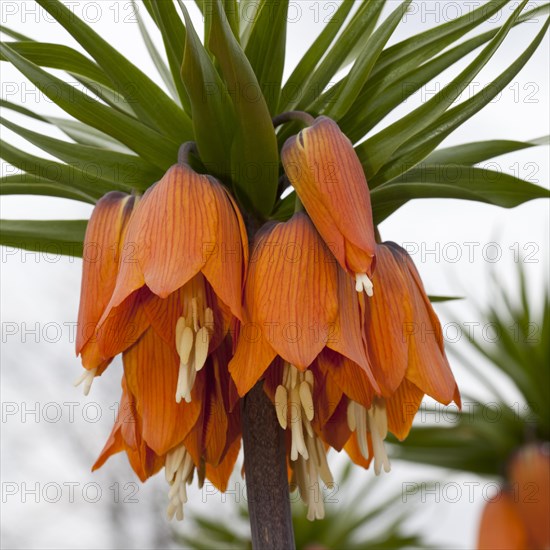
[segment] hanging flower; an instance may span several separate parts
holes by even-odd
[[[265,376],[265,390],[273,401],[281,427],[287,431],[289,465],[309,509],[308,518],[322,518],[322,500],[309,496],[309,489],[321,478],[326,484],[332,480],[327,464],[325,442],[330,442],[340,450],[350,434],[344,415],[339,422],[334,422],[334,408],[344,396],[352,396],[368,410],[378,387],[371,371],[361,332],[361,310],[357,293],[353,289],[352,279],[342,270],[326,247],[307,215],[301,211],[285,223],[272,224],[261,231],[255,240],[244,296],[244,322],[240,328],[235,355],[228,366],[240,395],[246,394],[259,379]]]
[[[296,136],[289,138],[282,149],[281,158],[286,173],[317,229],[344,270],[354,277],[357,291],[365,291],[370,297],[373,292],[372,277],[375,260],[375,241],[369,190],[362,166],[349,139],[343,134],[336,123],[329,118],[322,116],[316,119],[311,126],[304,129]]]
[[[377,267],[373,280],[378,292],[370,299],[365,301],[365,338],[374,375],[381,388],[382,398],[378,400],[378,406],[385,408],[388,419],[387,429],[403,440],[410,430],[413,419],[425,394],[444,404],[448,404],[454,400],[460,407],[460,395],[446,356],[440,323],[427,295],[413,261],[403,248],[390,241],[376,246]]]
[[[136,204],[137,198],[124,193],[114,191],[108,193],[97,202],[87,226],[84,242],[83,266],[81,292],[76,335],[76,353],[81,356],[85,371],[74,385],[84,384],[84,394],[88,394],[94,377],[101,374],[112,359],[103,357],[98,348],[96,334],[97,325],[110,299],[115,286],[121,256],[123,252],[122,244],[129,219]]]

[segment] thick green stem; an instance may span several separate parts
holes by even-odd
[[[245,396],[242,403],[243,423],[244,465],[247,491],[247,497],[252,536],[252,543],[254,550],[293,550],[295,546],[290,505],[284,432],[279,425],[274,407],[262,388],[261,381]]]

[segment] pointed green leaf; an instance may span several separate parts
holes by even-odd
[[[340,35],[338,39],[324,57],[315,70],[308,74],[300,85],[301,92],[297,102],[291,102],[287,108],[294,107],[303,110],[307,110],[309,105],[318,98],[334,76],[348,58],[350,51],[357,41],[365,41],[372,33],[384,6],[385,1],[377,0],[363,0],[358,10],[353,16]]]
[[[511,208],[531,200],[550,197],[550,191],[529,182],[504,173],[469,166],[439,165],[425,165],[406,173],[400,181],[392,182],[380,186],[371,191],[371,196],[373,204],[373,214],[378,224],[410,199],[431,198],[448,198],[478,201],[507,208]]]
[[[177,89],[171,72],[169,68],[166,64],[162,56],[156,47],[153,40],[150,35],[142,15],[136,2],[132,0],[133,9],[139,28],[140,32],[149,54],[158,72],[172,97],[176,101],[180,101]]]
[[[97,176],[95,170],[88,171],[85,166],[71,166],[50,160],[37,157],[24,152],[2,141],[0,151],[0,157],[23,172],[62,184],[63,186],[75,189],[86,195],[97,199],[106,193],[114,189],[130,191],[129,187],[104,180]]]
[[[0,33],[3,33],[17,40],[24,41],[30,41],[32,40],[28,37],[9,28],[4,25],[0,25]]]
[[[269,109],[272,116],[276,116],[278,106],[285,59],[286,35],[289,0],[266,0],[260,7],[248,41],[245,49],[245,53],[254,71]]]
[[[230,160],[227,152],[231,150],[235,126],[235,115],[232,103],[224,83],[219,76],[209,55],[202,44],[194,28],[184,3],[179,2],[186,22],[187,32],[182,71],[183,79],[190,102],[195,136],[201,160],[209,172],[217,176],[230,179],[231,173]]]
[[[298,93],[306,79],[310,76],[328,50],[345,21],[356,0],[343,0],[337,11],[330,19],[327,24],[299,62],[285,84],[281,94],[281,111],[286,111],[291,109],[299,100]],[[241,10],[245,9],[244,5],[252,3],[253,6],[260,6],[255,0],[250,0],[247,2],[241,2]]]
[[[65,134],[78,143],[99,147],[125,153],[131,153],[132,151],[121,143],[110,136],[90,126],[75,120],[65,119],[37,114],[22,106],[0,99],[0,106],[30,117],[41,122],[49,123],[64,132]]]
[[[62,70],[70,73],[84,76],[105,86],[110,87],[114,85],[97,64],[90,60],[80,53],[64,45],[44,43],[32,41],[30,42],[8,42],[6,43],[11,49],[35,64],[39,66]],[[4,57],[0,55],[0,61],[7,61]]]
[[[340,127],[353,142],[360,140],[388,114],[419,89],[453,64],[462,59],[469,53],[493,38],[499,29],[495,28],[472,38],[428,61],[434,54],[434,46],[430,45],[416,49],[411,45],[412,51],[404,57],[390,64],[381,72],[369,79],[349,112],[339,122]],[[548,11],[550,5],[546,4],[527,12],[517,19],[514,25],[520,24],[530,20],[535,16]],[[442,50],[446,46],[450,45],[454,40],[445,37],[436,43],[437,47]]]
[[[388,162],[395,151],[410,138],[423,131],[449,108],[492,57],[506,36],[528,0],[523,0],[496,35],[475,59],[456,77],[444,88],[429,100],[357,147],[371,188],[377,185],[371,180],[376,173]]]
[[[128,116],[102,104],[58,78],[51,75],[15,52],[5,44],[0,44],[0,52],[19,70],[48,97],[69,114],[83,122],[90,125],[122,142],[145,159],[157,166],[166,169],[176,161],[179,144],[168,140],[152,129],[138,121]]]
[[[144,190],[163,176],[163,170],[151,165],[139,157],[118,152],[110,151],[101,148],[72,143],[47,136],[41,133],[34,132],[11,122],[4,117],[0,121],[5,126],[48,153],[60,159],[71,166],[89,174],[93,174],[95,178],[115,184],[114,188],[120,188],[129,190],[133,188]]]
[[[333,119],[338,120],[346,114],[360,93],[368,78],[373,67],[386,44],[406,13],[411,0],[406,0],[400,4],[364,43],[363,47],[348,75],[345,78],[343,84],[334,98],[333,102],[324,113]]]
[[[84,236],[88,220],[0,220],[0,245],[12,248],[17,248],[55,255],[66,255],[78,257],[82,257]]]
[[[373,187],[396,178],[420,162],[429,154],[451,133],[458,127],[488,104],[509,83],[528,61],[544,38],[550,24],[550,18],[548,18],[536,37],[520,57],[514,62],[488,86],[469,99],[451,109],[429,126],[424,128],[400,147],[395,153],[392,158],[369,183]]]
[[[162,133],[181,143],[192,138],[191,122],[188,117],[161,88],[152,81],[123,55],[114,48],[58,0],[35,0],[39,4],[63,26],[96,61],[115,85],[118,92],[131,102],[134,110],[141,120],[153,126]]]
[[[237,126],[231,152],[232,171],[235,185],[239,198],[263,217],[267,217],[271,211],[275,201],[278,183],[278,155],[277,142],[270,115],[253,70],[244,53],[235,38],[223,11],[220,0],[215,0],[211,3],[212,15],[212,26],[210,38],[210,49],[219,61],[227,87],[231,94],[237,118]]]
[[[170,68],[174,82],[178,90],[180,100],[186,112],[191,112],[190,104],[181,75],[181,71],[183,59],[184,48],[186,37],[186,29],[175,7],[173,0],[160,2],[148,0],[144,2],[149,13],[155,22],[161,33],[163,40]]]
[[[92,196],[78,190],[44,178],[29,174],[24,173],[20,173],[0,178],[0,195],[43,195],[71,199],[94,204],[97,200]]]
[[[545,136],[537,139],[525,142],[509,140],[495,140],[474,142],[436,150],[425,159],[426,164],[456,164],[473,166],[486,160],[499,156],[520,150],[542,145],[550,145],[550,136]]]

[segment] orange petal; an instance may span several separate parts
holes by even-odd
[[[355,374],[355,366],[359,366],[363,369],[364,373],[370,384],[369,395],[373,390],[379,393],[379,387],[371,368],[370,362],[366,352],[366,347],[362,329],[362,311],[359,300],[362,299],[355,290],[351,277],[341,269],[338,269],[338,299],[339,303],[338,314],[333,325],[333,329],[327,339],[327,347],[350,359],[355,364],[351,368]]]
[[[349,139],[343,134],[336,123],[327,117],[319,117],[312,126],[304,129],[297,135],[287,140],[281,152],[281,157],[285,170],[307,211],[326,243],[330,245],[341,266],[351,274],[364,273],[371,275],[371,266],[375,252],[375,245],[370,196],[365,176],[360,162]]]
[[[377,247],[376,252],[377,265],[373,277],[374,294],[370,298],[363,300],[365,311],[365,335],[372,369],[384,396],[389,396],[395,391],[404,378],[408,362],[408,345],[404,335],[407,320],[411,318],[410,294],[408,282],[403,276],[402,269],[389,249],[383,245]]]
[[[297,213],[288,222],[276,224],[265,230],[255,245],[245,291],[245,305],[253,322],[259,325],[267,341],[277,353],[287,361],[302,370],[308,367],[325,345],[325,333],[334,322],[338,309],[336,263],[325,247],[309,218],[303,213]]]
[[[314,373],[313,399],[315,410],[315,414],[314,418],[316,422],[318,421],[321,428],[329,421],[342,399],[343,391],[337,384],[333,383],[327,372],[327,367],[330,366],[321,354],[310,370]]]
[[[206,476],[213,485],[220,491],[225,492],[239,454],[240,448],[240,439],[236,439],[232,444],[226,454],[222,462],[218,466],[213,466],[207,463],[206,466]]]
[[[202,270],[218,297],[229,307],[231,311],[238,319],[242,320],[242,312],[241,308],[245,266],[248,261],[248,240],[241,216],[235,204],[230,198],[226,190],[217,181],[212,179],[212,194],[216,199],[218,223],[215,241],[208,243],[203,243],[204,250],[207,260]]]
[[[136,255],[146,283],[153,293],[164,298],[185,284],[203,267],[207,259],[207,247],[212,243],[216,243],[218,220],[215,196],[212,189],[213,185],[208,177],[201,175],[184,165],[175,165],[170,168],[159,182],[153,186],[143,198],[139,209],[139,216],[135,218],[136,228],[132,235],[137,246]]]
[[[336,384],[346,396],[365,407],[370,408],[374,394],[374,390],[365,370],[352,361],[326,348],[318,357],[316,363],[326,372],[327,380],[327,384]]]
[[[408,380],[404,379],[392,396],[386,399],[386,409],[388,421],[388,428],[398,439],[403,440],[407,437],[411,428],[414,418],[424,397],[424,393]]]
[[[138,413],[143,420],[142,435],[149,447],[159,455],[163,455],[182,441],[196,423],[202,406],[200,397],[202,393],[201,377],[197,376],[193,390],[191,403],[176,403],[175,397],[179,368],[179,358],[174,347],[166,344],[153,330],[149,328],[138,341],[123,354],[124,369],[129,389],[135,396]]]
[[[515,455],[511,462],[509,470],[509,480],[517,490],[515,502],[519,515],[522,519],[528,534],[529,540],[533,548],[550,549],[550,523],[549,519],[550,505],[550,456],[548,446],[532,444],[524,447]]]
[[[314,427],[317,427],[324,442],[332,447],[337,451],[341,451],[350,437],[351,433],[347,424],[347,410],[348,402],[347,398],[343,397],[342,398],[334,410],[333,414],[323,426],[318,426],[314,421]]]
[[[263,336],[260,328],[256,324],[248,323],[240,328],[235,354],[229,363],[228,367],[238,392],[241,397],[245,395],[256,383],[260,378],[276,356],[276,353]]]
[[[95,328],[112,295],[115,285],[118,268],[120,244],[124,228],[127,223],[133,208],[135,198],[120,192],[110,192],[104,196],[97,202],[87,226],[84,243],[82,281],[76,340],[76,354],[80,353],[84,346],[95,333]],[[85,360],[83,365],[87,368],[93,368],[98,365],[89,366]]]
[[[102,357],[111,358],[127,349],[137,341],[150,324],[144,309],[144,304],[153,297],[146,288],[131,294],[127,299],[118,306],[108,310],[108,315],[100,321],[97,331],[97,346]]]
[[[488,502],[485,507],[482,514],[477,547],[480,550],[526,550],[528,547],[525,527],[519,515],[512,496],[507,491],[501,491],[496,497]]]
[[[444,351],[440,323],[426,294],[412,260],[404,250],[394,243],[389,242],[384,244],[394,256],[408,283],[411,309],[411,315],[404,327],[404,336],[408,344],[409,358],[406,377],[420,389],[441,403],[448,404],[457,396],[457,386]]]
[[[367,434],[367,440],[369,455],[369,460],[365,459],[361,452],[357,439],[356,433],[353,433],[345,445],[344,449],[348,454],[353,462],[358,465],[368,469],[373,458],[373,450],[372,441],[370,433]]]

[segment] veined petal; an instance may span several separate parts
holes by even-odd
[[[276,352],[266,340],[263,335],[260,327],[256,324],[251,322],[246,322],[240,329],[234,356],[229,363],[228,368],[240,396],[244,396],[256,383],[260,378],[276,356]]]
[[[217,205],[217,197],[213,190],[213,184],[208,177],[197,173],[187,166],[178,164],[171,167],[159,182],[153,186],[140,202],[139,215],[133,219],[128,232],[128,238],[133,237],[137,246],[136,256],[146,284],[159,297],[164,298],[185,284],[204,266],[207,260],[209,243],[216,243],[219,223]]]
[[[338,312],[335,321],[327,339],[327,347],[341,354],[350,360],[354,365],[348,374],[352,376],[356,376],[355,366],[360,366],[369,382],[371,389],[368,394],[372,394],[372,389],[378,394],[380,390],[377,379],[373,374],[367,352],[367,348],[362,329],[362,311],[359,300],[366,301],[355,290],[351,277],[343,269],[338,269]],[[367,302],[373,299],[369,298]]]
[[[166,344],[150,327],[138,341],[123,354],[124,369],[129,389],[135,396],[138,413],[142,419],[142,437],[158,455],[162,455],[183,441],[197,421],[202,405],[201,398],[201,376],[196,379],[192,395],[199,397],[188,403],[176,403],[175,398],[179,367],[179,358],[174,347]]]
[[[386,410],[388,421],[388,428],[398,439],[403,440],[407,437],[412,426],[413,421],[424,396],[424,392],[419,389],[411,382],[406,379],[404,379],[395,392],[388,398],[386,398]]]
[[[241,443],[240,437],[234,441],[229,448],[222,461],[217,466],[213,466],[207,463],[206,466],[206,476],[211,483],[220,491],[225,492],[239,454]]]
[[[98,325],[97,334],[97,344],[100,354],[106,358],[111,358],[127,349],[137,341],[150,324],[145,314],[143,306],[151,297],[150,292],[145,288],[131,294],[129,297],[118,306],[107,310],[107,315],[103,317]]]
[[[347,441],[349,440],[351,433],[347,424],[347,406],[348,400],[344,395],[342,397],[334,409],[333,413],[328,420],[321,425],[316,423],[314,418],[313,426],[319,429],[318,430],[324,442],[339,452],[343,449]]]
[[[371,406],[372,400],[375,394],[371,381],[364,369],[354,362],[339,354],[329,349],[324,349],[316,360],[316,364],[320,369],[326,373],[327,380],[327,384],[336,384],[344,394],[349,398],[367,408]]]
[[[80,354],[83,348],[93,335],[97,324],[110,299],[115,286],[119,260],[119,250],[124,229],[129,219],[136,198],[120,192],[109,192],[97,202],[87,226],[84,245],[82,280],[76,339],[76,353]],[[84,360],[84,368],[93,368],[98,365],[91,366]]]
[[[373,278],[373,284],[376,290],[373,296],[368,299],[364,300],[365,316],[365,336],[372,368],[374,375],[380,386],[384,396],[389,396],[399,387],[407,371],[409,345],[405,336],[405,331],[412,317],[410,298],[409,284],[402,273],[403,265],[398,263],[389,248],[382,245],[377,247],[376,251],[377,265]]]
[[[329,118],[321,116],[309,127],[304,129],[296,136],[289,138],[282,149],[281,158],[287,174],[296,191],[322,237],[331,247],[341,266],[351,274],[366,273],[371,277],[375,250],[374,232],[369,191],[363,169],[350,141],[341,131],[336,123]]]
[[[206,262],[201,270],[213,288],[217,296],[229,307],[231,311],[238,319],[242,320],[241,304],[246,262],[248,262],[248,241],[242,218],[236,205],[222,185],[212,178],[211,191],[216,200],[218,223],[215,241],[203,244]]]
[[[332,326],[338,310],[336,264],[327,250],[310,220],[304,213],[297,213],[288,222],[275,224],[265,231],[256,242],[246,285],[245,300],[252,322],[259,324],[265,338],[275,351],[288,362],[303,370],[313,361],[325,345],[324,333]]]

